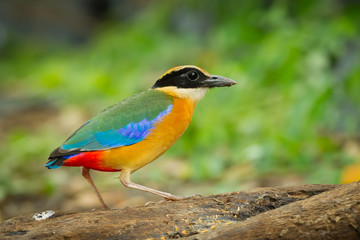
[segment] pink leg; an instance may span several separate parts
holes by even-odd
[[[81,170],[81,172],[85,179],[88,181],[95,191],[96,194],[102,206],[105,210],[107,210],[109,209],[107,205],[105,203],[97,189],[93,181],[92,180],[92,179],[89,172],[90,170],[90,169],[86,167],[82,167]]]
[[[119,178],[121,182],[125,187],[141,190],[147,192],[164,197],[165,199],[174,200],[180,200],[188,198],[189,197],[176,196],[169,193],[164,192],[149,188],[135,183],[131,182],[130,177],[131,172],[128,170],[122,170],[122,171]]]

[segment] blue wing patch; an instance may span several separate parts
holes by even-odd
[[[113,129],[106,131],[98,131],[94,133],[89,137],[79,142],[72,144],[64,144],[61,148],[65,150],[77,149],[77,148],[93,150],[97,150],[131,145],[141,141],[149,135],[157,122],[161,121],[163,117],[164,117],[171,112],[173,106],[171,103],[168,107],[153,119],[149,120],[146,118],[139,122],[132,122],[123,127],[119,129]]]

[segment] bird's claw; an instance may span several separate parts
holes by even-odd
[[[199,198],[204,197],[202,195],[198,194],[193,194],[195,195],[191,195],[186,198]]]

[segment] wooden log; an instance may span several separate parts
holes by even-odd
[[[150,204],[142,207],[115,209],[107,211],[98,210],[82,212],[57,212],[48,219],[37,221],[30,215],[21,216],[10,219],[0,224],[0,239],[152,239],[167,239],[174,238],[197,239],[240,239],[273,239],[281,238],[286,239],[304,239],[320,237],[327,239],[342,234],[352,240],[359,236],[359,226],[360,182],[346,185],[305,185],[288,187],[268,188],[259,188],[254,190],[214,195],[203,197],[194,197],[185,200],[173,202],[168,201]]]
[[[344,185],[335,189],[304,200],[295,202],[279,208],[275,210],[263,213],[228,227],[214,230],[207,233],[185,239],[288,239],[295,239],[299,240],[306,239],[342,239],[347,240],[356,239],[360,239],[360,182]]]

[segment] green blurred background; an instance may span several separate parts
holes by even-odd
[[[44,168],[49,153],[61,143],[86,120],[104,108],[138,92],[148,89],[162,73],[174,66],[186,64],[197,65],[214,74],[227,76],[237,81],[238,85],[224,89],[212,89],[198,105],[190,127],[177,143],[162,157],[132,175],[133,181],[157,189],[183,195],[220,193],[264,186],[274,186],[305,183],[343,183],[359,180],[360,173],[360,2],[355,0],[283,1],[270,0],[262,1],[215,0],[207,1],[125,1],[99,0],[49,1],[1,0],[0,8],[0,221],[19,214],[47,210],[74,210],[100,207],[95,195],[78,168],[63,168],[52,170]],[[116,178],[119,174],[93,172],[94,179],[105,199],[112,207],[135,206],[161,199],[150,194],[124,188]]]

